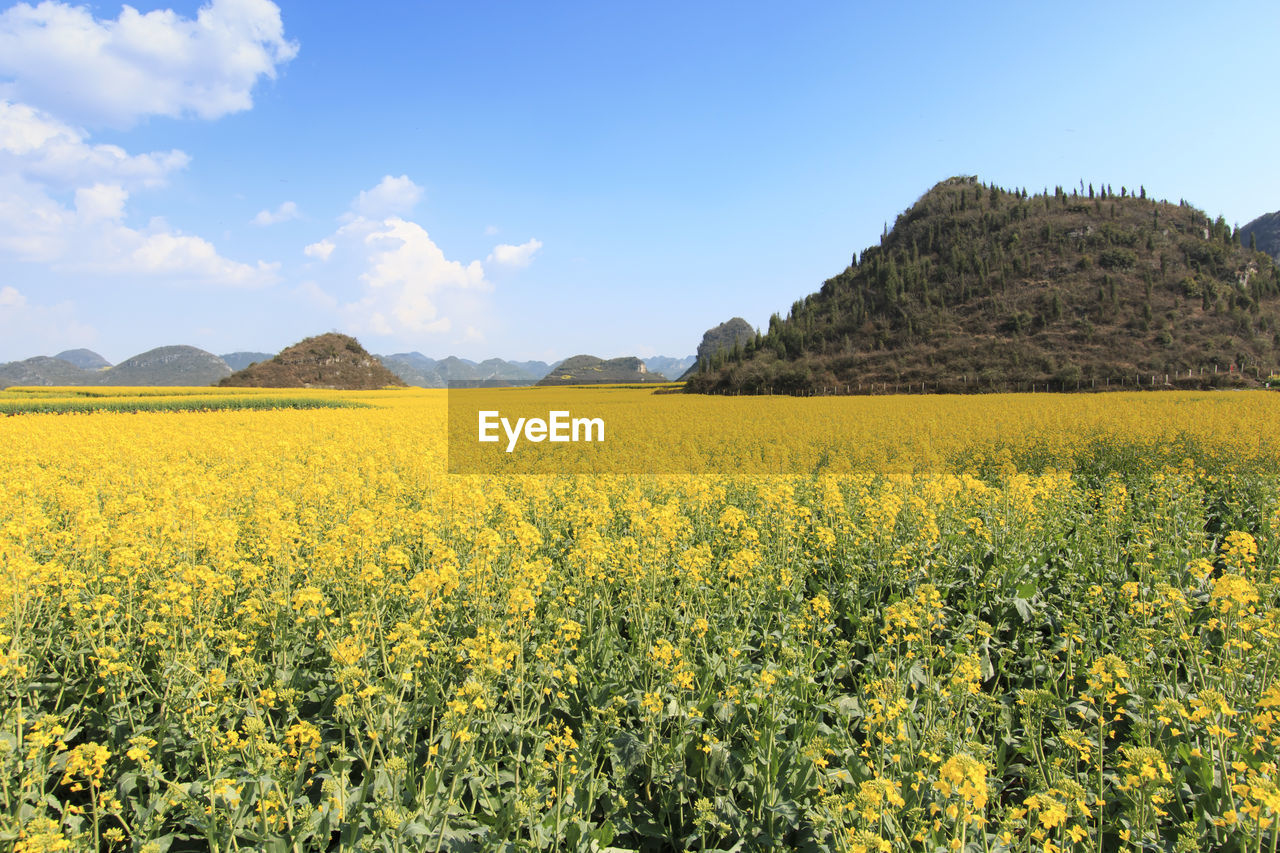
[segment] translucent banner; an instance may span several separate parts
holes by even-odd
[[[448,468],[452,474],[636,474],[735,473],[786,474],[811,472],[840,462],[839,467],[848,467],[858,454],[841,453],[840,446],[851,438],[830,432],[838,427],[835,419],[826,419],[816,401],[785,397],[726,398],[682,394],[675,388],[597,387],[451,388],[448,392]]]

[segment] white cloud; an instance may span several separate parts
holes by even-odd
[[[86,223],[102,220],[119,220],[123,215],[124,204],[129,194],[119,185],[95,184],[90,187],[77,189],[75,195],[75,208],[77,216]]]
[[[493,289],[479,259],[465,263],[449,259],[421,225],[404,216],[419,202],[423,190],[406,175],[395,177],[387,175],[373,188],[360,192],[339,220],[341,225],[332,235],[304,247],[304,255],[326,261],[335,256],[339,269],[334,272],[337,281],[356,279],[360,284],[359,293],[342,297],[340,310],[347,326],[356,332],[367,332],[384,336],[399,336],[403,342],[453,330],[458,323],[469,340],[480,333],[467,322],[484,302],[480,295]],[[333,297],[310,281],[295,292],[324,308]]]
[[[191,160],[179,149],[132,154],[119,146],[94,142],[82,127],[101,124],[126,127],[150,115],[216,117],[252,107],[252,87],[294,56],[298,46],[285,40],[278,7],[266,0],[211,0],[191,19],[167,9],[143,14],[126,5],[117,19],[97,20],[87,8],[50,0],[36,5],[20,3],[0,12],[0,255],[44,265],[55,274],[240,287],[262,286],[278,280],[277,264],[242,262],[223,257],[209,240],[174,229],[158,217],[142,228],[128,222],[128,202],[134,192],[162,187]],[[73,305],[32,306],[13,288],[0,292],[7,325],[52,336],[74,324]],[[296,205],[288,201],[270,215],[278,220],[298,215]]]
[[[531,263],[533,255],[544,245],[536,239],[531,239],[525,243],[518,245],[501,244],[495,247],[485,262],[514,267],[527,267]]]
[[[26,261],[47,262],[69,253],[71,248],[70,228],[76,217],[75,210],[69,210],[51,198],[42,188],[15,175],[0,173],[0,250]]]
[[[4,286],[0,291],[0,308],[11,309],[22,308],[26,303],[26,298],[15,288],[11,286]]]
[[[102,258],[88,266],[89,271],[108,271],[159,276],[173,279],[232,286],[254,287],[272,283],[277,280],[278,265],[259,261],[256,266],[230,260],[219,255],[215,247],[203,238],[166,231],[145,235],[122,226],[111,236],[115,257]]]
[[[277,265],[260,262],[253,266],[221,257],[211,243],[197,236],[185,235],[156,218],[144,229],[133,229],[124,223],[124,208],[130,193],[121,185],[100,183],[76,189],[74,206],[68,208],[51,197],[43,187],[14,175],[0,174],[0,249],[22,260],[48,264],[53,270],[98,275],[126,275],[163,278],[168,281],[237,286],[258,286],[275,282]]]
[[[336,298],[321,288],[316,282],[308,280],[301,283],[298,287],[294,289],[294,293],[313,305],[325,309],[331,310],[337,307],[338,302]]]
[[[95,19],[89,8],[48,0],[35,6],[21,2],[0,13],[0,75],[11,81],[0,86],[0,97],[32,103],[78,123],[126,127],[149,115],[192,116],[210,119],[251,108],[253,88],[261,77],[275,79],[278,67],[297,55],[298,44],[285,39],[279,7],[268,0],[213,0],[200,8],[193,20],[166,8],[142,14],[126,4],[117,19]]]
[[[352,204],[348,219],[362,217],[370,219],[382,219],[393,216],[405,215],[411,212],[421,198],[423,190],[404,174],[397,178],[387,175],[373,188],[360,192]]]
[[[291,201],[285,201],[274,211],[262,210],[252,219],[251,224],[262,226],[267,226],[298,218],[300,213],[295,202]]]
[[[392,216],[381,223],[365,223],[362,229],[343,228],[348,233],[366,230],[362,242],[368,253],[368,270],[360,277],[366,286],[364,298],[346,307],[353,322],[362,323],[378,334],[409,333],[435,333],[448,331],[453,324],[448,317],[441,316],[437,296],[445,291],[486,290],[491,288],[478,261],[467,264],[449,260],[420,225]]]
[[[163,184],[171,172],[185,168],[191,159],[185,153],[175,150],[137,155],[130,155],[117,145],[89,144],[85,133],[46,113],[23,104],[0,100],[0,171],[25,177],[59,189],[65,189],[93,182],[111,182],[134,187],[155,187]]]
[[[499,228],[493,225],[488,225],[484,230],[484,236],[493,236],[499,233]]]
[[[29,302],[25,295],[12,286],[5,286],[0,289],[0,339],[7,354],[1,360],[26,358],[36,353],[49,353],[75,346],[83,346],[93,343],[97,337],[96,331],[90,326],[78,320],[74,303],[65,301],[54,305],[42,305]]]
[[[328,261],[337,245],[331,240],[327,238],[306,246],[303,251],[306,256],[316,258],[322,261]]]
[[[126,205],[132,190],[162,187],[171,173],[187,166],[189,157],[178,150],[132,155],[117,146],[91,143],[84,132],[51,115],[23,104],[0,100],[0,251],[26,261],[49,264],[56,270],[105,275],[135,275],[238,286],[262,285],[275,279],[272,265],[248,265],[221,257],[208,241],[173,230],[157,219],[143,231],[125,225]],[[69,206],[61,200],[69,194],[73,200]]]

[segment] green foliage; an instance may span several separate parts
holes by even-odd
[[[337,333],[328,333],[307,338],[279,353],[270,360],[253,364],[220,380],[218,384],[224,387],[365,389],[369,390],[393,386],[405,386],[405,382],[365,351],[355,338]]]
[[[977,391],[1133,387],[1137,375],[1181,376],[1182,387],[1256,383],[1259,373],[1280,365],[1280,352],[1268,331],[1280,325],[1280,269],[1269,259],[1244,249],[1224,219],[1212,220],[1196,208],[1147,198],[1144,186],[1137,192],[1088,189],[1094,204],[1070,200],[1060,187],[1033,197],[961,177],[941,182],[900,215],[879,244],[853,255],[853,263],[810,296],[795,302],[785,318],[775,314],[757,346],[730,352],[689,381],[687,391],[728,393],[860,393],[900,390]],[[1203,372],[1215,364],[1251,366],[1227,380]],[[786,366],[803,361],[802,371]]]
[[[289,850],[850,850],[849,838],[886,838],[884,850],[1027,850],[1059,800],[1058,848],[1071,827],[1084,850],[1269,849],[1278,833],[1246,809],[1274,792],[1277,620],[1276,479],[1273,467],[1238,464],[1188,440],[1160,446],[1110,441],[1083,445],[1065,473],[1059,448],[977,448],[953,465],[976,476],[729,478],[694,499],[651,477],[583,497],[566,483],[535,503],[522,483],[469,520],[450,517],[425,531],[403,525],[384,548],[320,547],[282,526],[317,523],[314,505],[293,506],[266,489],[220,523],[262,557],[225,569],[137,565],[127,594],[92,573],[93,587],[50,587],[17,603],[5,630],[31,642],[11,648],[0,690],[0,767],[8,780],[0,831],[48,830],[98,838],[99,819],[134,849]],[[108,559],[65,535],[45,558],[75,565]],[[351,567],[329,575],[316,563],[346,558]],[[160,604],[184,615],[155,620]],[[400,518],[422,513],[415,496]]]
[[[0,399],[0,415],[41,414],[87,414],[97,412],[201,412],[237,410],[297,409],[347,408],[364,407],[363,403],[325,398],[254,396],[223,396],[187,397],[158,395],[149,397],[140,396],[124,399],[115,397],[84,399]]]

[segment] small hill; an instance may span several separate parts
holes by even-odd
[[[773,315],[767,333],[744,344],[742,352],[689,378],[687,391],[723,393],[866,393],[910,389],[942,392],[1153,387],[1188,387],[1255,386],[1280,364],[1280,268],[1268,255],[1241,245],[1240,232],[1184,202],[1158,201],[1123,187],[1058,188],[1035,195],[980,183],[975,176],[941,181],[897,218],[891,230],[813,294],[795,302],[787,316]]]
[[[1280,262],[1280,210],[1259,217],[1240,228],[1240,241],[1243,246],[1254,246],[1259,251],[1266,253],[1274,259]]]
[[[255,363],[267,360],[273,357],[273,354],[262,352],[241,351],[223,354],[219,357],[234,371],[243,369]]]
[[[697,372],[719,366],[719,362],[734,353],[735,349],[740,353],[743,346],[755,337],[755,330],[742,317],[734,317],[727,321],[707,330],[697,348],[694,364],[687,367],[685,372],[680,377],[683,381]]]
[[[648,371],[670,377],[678,377],[687,371],[696,361],[696,356],[691,355],[679,358],[660,356],[651,357],[643,359]]]
[[[232,372],[225,362],[214,354],[192,346],[164,346],[134,356],[107,370],[94,374],[95,379],[92,384],[128,386],[199,386],[212,385]]]
[[[649,382],[664,382],[669,381],[662,375],[649,372],[643,361],[635,357],[624,357],[607,360],[588,355],[577,355],[561,362],[546,376],[538,381],[537,385],[622,384]]]
[[[86,371],[59,357],[38,356],[24,360],[0,364],[0,388],[15,386],[78,386],[98,383],[99,373],[95,371]]]
[[[348,390],[376,389],[391,386],[405,386],[404,382],[364,349],[355,338],[334,332],[306,339],[282,351],[270,359],[242,369],[223,378],[219,384],[224,386],[298,388],[324,388]]]
[[[70,363],[83,370],[97,370],[110,367],[111,363],[99,354],[91,350],[82,348],[63,351],[53,357]]]

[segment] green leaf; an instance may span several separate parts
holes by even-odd
[[[1020,597],[1014,597],[1013,603],[1016,610],[1025,625],[1033,621],[1035,613],[1034,609],[1029,601]]]
[[[615,836],[616,830],[612,822],[607,820],[594,830],[590,836],[592,840],[603,846],[607,846],[611,843]]]
[[[613,756],[615,764],[623,774],[629,773],[643,762],[648,749],[647,745],[642,742],[630,732],[622,732],[614,737],[611,742],[613,749]]]

